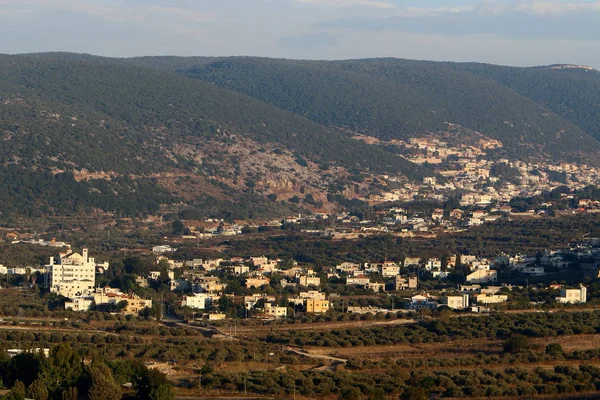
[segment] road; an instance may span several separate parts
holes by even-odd
[[[193,329],[198,331],[202,333],[202,335],[206,337],[211,338],[214,336],[219,334],[218,330],[214,328],[208,328],[194,325],[188,324],[187,323],[175,320],[167,320],[169,321],[164,321],[187,329]]]
[[[274,325],[258,325],[238,326],[236,330],[238,336],[242,335],[256,336],[278,331],[299,331],[303,330],[318,331],[326,331],[338,329],[364,328],[378,326],[384,326],[410,324],[416,321],[412,319],[398,319],[394,320],[372,320],[364,321],[360,320],[354,321],[336,321],[313,323]]]
[[[176,396],[175,399],[178,400],[261,400],[266,398],[264,397],[213,397],[199,396],[195,397],[185,396]]]
[[[175,399],[178,400],[259,400],[266,399],[263,397],[211,397],[199,396],[195,397],[183,396],[176,396]]]
[[[284,347],[284,350],[292,353],[310,358],[317,359],[327,360],[332,361],[336,363],[339,363],[346,364],[348,360],[321,354],[314,354],[305,352],[295,349],[291,347]]]

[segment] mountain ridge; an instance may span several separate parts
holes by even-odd
[[[453,71],[438,63],[392,59],[391,66],[385,64],[390,61],[374,60],[316,62],[268,60],[265,68],[263,59],[241,59],[237,58],[204,65],[198,68],[179,71],[188,76],[236,90],[282,108],[299,113],[325,125],[339,125],[344,118],[352,118],[358,108],[368,114],[350,128],[360,132],[386,139],[405,139],[419,131],[436,131],[446,122],[462,125],[496,139],[505,141],[509,154],[514,157],[532,154],[560,156],[563,148],[584,153],[591,149],[598,151],[598,142],[573,122],[557,115],[547,108],[501,83],[460,71]],[[319,115],[319,102],[298,102],[309,92],[324,95],[325,101],[330,93],[343,93],[348,87],[335,82],[361,75],[362,81],[350,88],[347,97],[333,104],[329,115]],[[284,84],[277,84],[270,90],[261,84],[273,71],[264,72],[267,67],[288,72]],[[308,76],[308,82],[294,85],[286,98],[282,99],[282,94],[289,90],[289,82],[294,80],[305,81]],[[318,77],[311,76],[311,69],[319,69]],[[519,154],[525,144],[529,148],[523,154]],[[548,136],[546,140],[539,140],[540,133]],[[342,80],[335,75],[346,73]],[[395,114],[395,110],[401,110],[401,114]]]
[[[240,207],[246,216],[288,212],[299,207],[333,210],[328,197],[365,195],[382,185],[377,175],[401,175],[411,182],[436,174],[397,155],[390,143],[448,131],[448,122],[502,142],[495,156],[516,159],[536,158],[552,161],[596,162],[600,147],[599,113],[592,110],[600,101],[593,92],[600,83],[595,71],[545,67],[506,67],[472,63],[443,63],[389,58],[335,61],[316,61],[239,57],[149,57],[117,59],[70,53],[38,53],[21,55],[0,55],[0,131],[4,145],[0,167],[0,185],[6,191],[4,213],[33,213],[32,196],[46,213],[74,212],[92,208],[129,215],[158,212],[162,206],[175,203],[200,211],[204,205],[210,215]],[[46,203],[42,192],[19,193],[18,179],[39,183],[42,175],[79,194],[72,200],[50,190]],[[132,199],[125,212],[118,206],[123,197]],[[560,92],[564,98],[559,102],[550,94]],[[151,207],[142,205],[146,197]],[[27,209],[18,211],[23,203]]]

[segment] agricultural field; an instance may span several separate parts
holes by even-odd
[[[459,315],[447,310],[415,321],[412,316],[400,315],[392,319],[354,321],[332,315],[327,321],[292,324],[214,324],[210,326],[197,326],[151,317],[135,317],[93,312],[81,313],[48,310],[48,302],[35,300],[27,293],[1,293],[0,298],[5,311],[11,310],[6,303],[11,299],[39,310],[44,316],[3,315],[0,325],[0,342],[4,350],[54,348],[66,342],[87,363],[105,362],[119,384],[132,377],[119,371],[131,362],[142,362],[147,368],[160,372],[172,386],[174,395],[193,397],[243,396],[308,399],[425,399],[432,395],[442,398],[572,398],[584,398],[600,388],[600,311],[574,309],[552,312],[530,312],[494,313],[487,315]]]

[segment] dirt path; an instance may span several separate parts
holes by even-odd
[[[391,320],[353,321],[329,322],[320,323],[304,324],[271,325],[255,326],[237,326],[237,335],[259,335],[271,332],[300,331],[304,330],[317,331],[329,331],[339,329],[349,329],[364,328],[380,326],[390,326],[408,324],[414,323],[415,321],[411,319],[398,319],[396,320]]]
[[[0,330],[11,330],[30,331],[34,331],[38,334],[40,331],[47,332],[78,333],[93,334],[99,334],[115,336],[120,336],[116,333],[97,330],[74,329],[64,328],[59,328],[36,326],[24,326],[4,325],[0,325]]]
[[[310,358],[324,360],[332,361],[338,363],[346,364],[348,360],[341,358],[335,357],[324,354],[317,354],[303,351],[290,347],[284,347],[284,350],[298,355],[303,356]]]

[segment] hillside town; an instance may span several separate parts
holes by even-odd
[[[403,237],[422,236],[431,237],[443,233],[461,231],[488,223],[519,217],[537,217],[541,215],[555,215],[600,212],[600,169],[583,163],[519,161],[492,157],[493,151],[503,146],[500,142],[475,132],[463,132],[464,128],[450,124],[448,130],[459,134],[438,135],[390,142],[402,151],[400,156],[414,163],[428,166],[436,174],[423,178],[420,182],[408,181],[406,177],[385,175],[369,177],[370,182],[376,184],[360,195],[355,194],[346,200],[357,202],[358,206],[348,209],[328,210],[316,208],[282,218],[227,221],[221,218],[205,218],[201,220],[182,220],[181,240],[203,240],[219,237],[237,236],[256,231],[264,231],[295,226],[307,233],[335,239],[348,239],[385,234]]]
[[[526,280],[545,277],[546,286],[533,285],[534,290],[546,290],[557,295],[546,300],[552,305],[585,303],[589,297],[583,282],[569,286],[552,279],[566,271],[581,271],[585,280],[600,278],[600,239],[587,239],[561,250],[546,251],[536,254],[499,254],[492,259],[466,254],[458,254],[441,258],[408,257],[398,261],[365,260],[361,262],[347,262],[325,267],[260,256],[243,258],[175,260],[168,255],[176,249],[169,246],[154,246],[148,254],[154,254],[154,269],[134,277],[137,290],[147,293],[146,288],[169,291],[177,295],[176,308],[179,314],[212,321],[237,317],[246,318],[275,319],[308,314],[323,314],[331,311],[360,314],[435,310],[443,306],[456,310],[488,313],[492,307],[510,307],[515,288],[523,292],[523,287],[511,283],[515,277]],[[72,250],[67,243],[67,251],[61,251],[57,258],[50,257],[48,264],[40,267],[10,268],[0,265],[0,273],[8,276],[23,275],[21,286],[25,288],[38,285],[63,298],[65,309],[76,311],[93,310],[136,315],[153,308],[153,299],[130,290],[97,285],[97,279],[108,273],[111,267],[108,262],[99,262],[84,248],[81,253]],[[371,297],[386,296],[392,299],[389,308],[353,300],[356,295]],[[229,315],[223,305],[229,301],[243,308],[243,315]]]
[[[413,163],[430,166],[439,176],[424,177],[423,182],[414,184],[406,183],[389,191],[371,195],[365,200],[375,204],[382,202],[398,201],[407,202],[419,199],[425,199],[444,202],[451,196],[459,196],[461,206],[486,207],[493,205],[506,206],[514,197],[530,197],[539,195],[544,192],[549,192],[560,186],[566,186],[573,190],[600,184],[600,169],[583,163],[573,163],[563,162],[555,164],[545,161],[523,161],[504,159],[497,159],[489,155],[494,150],[502,147],[501,142],[471,131],[467,140],[461,140],[465,135],[453,135],[412,138],[406,142],[400,141],[393,142],[403,151],[402,156]],[[391,187],[396,182],[403,182],[402,178],[383,176]],[[449,131],[461,132],[461,127],[449,124]]]

